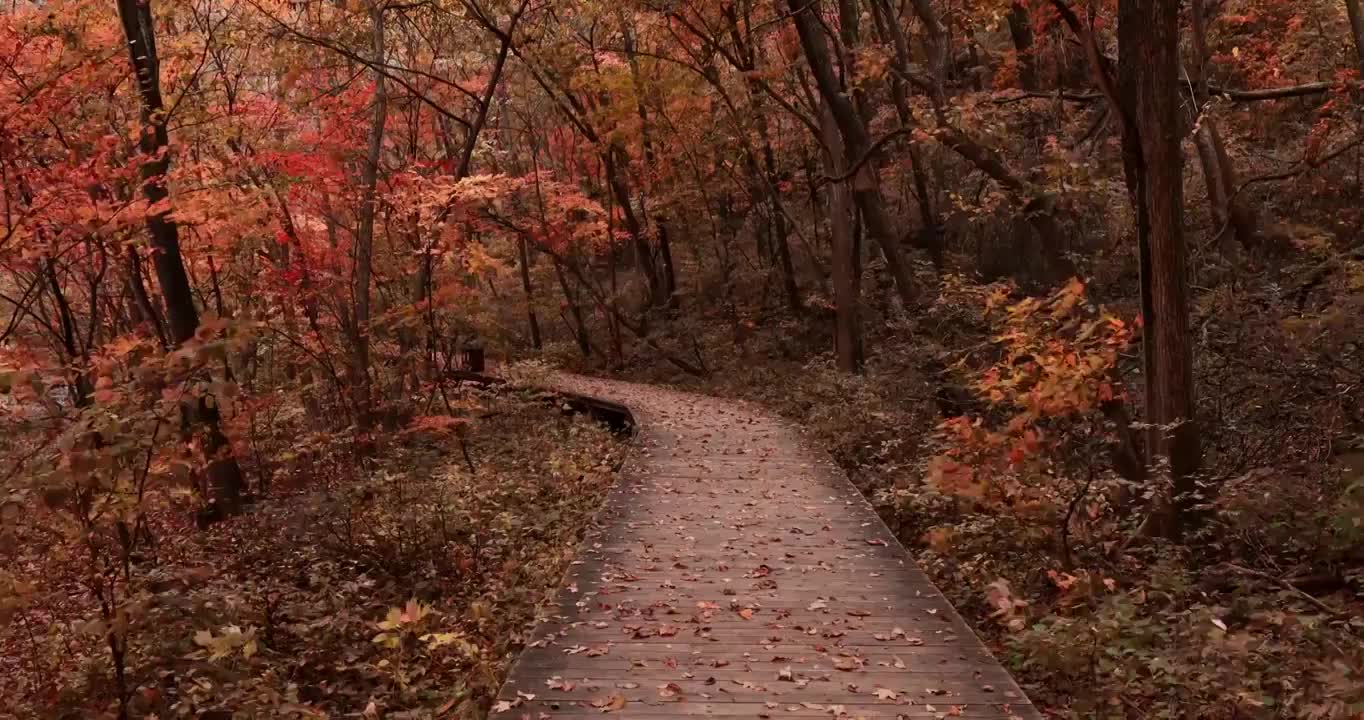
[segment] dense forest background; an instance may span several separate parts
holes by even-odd
[[[1037,702],[1058,717],[1347,718],[1364,714],[1364,472],[1364,14],[1356,0],[581,0],[13,0],[0,26],[0,564],[0,717],[481,717],[627,449],[624,438],[561,412],[531,387],[552,366],[759,400],[801,422],[847,471]],[[488,384],[460,364],[469,348],[482,348],[512,384]]]

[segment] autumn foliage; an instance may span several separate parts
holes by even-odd
[[[461,718],[481,715],[552,578],[526,568],[558,568],[607,483],[615,442],[461,369],[462,350],[697,386],[762,399],[809,424],[1047,708],[1065,717],[1352,717],[1361,712],[1361,593],[1364,262],[1360,164],[1364,19],[1357,0],[1048,1],[818,0],[536,1],[61,0],[11,3],[0,22],[0,494],[0,702],[21,717],[307,717],[424,709]]]

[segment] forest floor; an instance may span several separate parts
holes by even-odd
[[[866,374],[852,377],[834,371],[825,322],[812,311],[804,316],[776,313],[755,322],[733,325],[718,317],[674,322],[662,346],[692,348],[689,358],[706,364],[707,377],[685,375],[659,357],[641,354],[614,371],[558,351],[558,362],[600,374],[761,403],[798,423],[835,458],[925,570],[1049,716],[1073,718],[1358,718],[1364,711],[1364,557],[1357,538],[1364,499],[1361,454],[1298,453],[1302,442],[1323,440],[1307,423],[1299,434],[1296,414],[1259,424],[1250,416],[1234,431],[1247,446],[1270,438],[1283,444],[1276,465],[1251,468],[1243,478],[1223,484],[1204,527],[1181,546],[1138,534],[1140,514],[1103,501],[1097,489],[1068,524],[1069,509],[1030,515],[1028,508],[988,507],[945,494],[926,480],[929,460],[942,451],[940,425],[944,419],[941,361],[962,348],[989,345],[989,334],[939,306],[870,339]],[[1246,371],[1222,387],[1227,398],[1260,376]],[[1276,369],[1283,383],[1296,372],[1318,372],[1308,365]],[[1210,475],[1236,457],[1212,455]],[[1109,487],[1114,479],[1099,459],[1097,473]]]
[[[190,518],[192,497],[149,497],[152,544],[143,546],[131,570],[132,611],[118,621],[128,623],[127,667],[132,717],[258,718],[315,717],[479,717],[485,713],[543,603],[550,600],[624,456],[627,441],[584,417],[569,416],[532,393],[472,391],[467,462],[454,433],[406,432],[389,436],[362,462],[353,462],[351,449],[307,432],[300,422],[278,422],[275,481],[248,513],[197,532]],[[0,718],[93,718],[111,712],[111,661],[97,624],[85,578],[91,567],[77,535],[62,534],[55,514],[7,522],[0,565],[28,581],[26,607],[2,609],[13,617],[0,636]]]

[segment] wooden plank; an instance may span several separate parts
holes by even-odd
[[[1041,717],[930,581],[913,563],[867,502],[824,454],[806,449],[798,432],[754,407],[649,387],[563,376],[555,389],[627,408],[636,421],[637,445],[600,515],[600,527],[589,531],[559,594],[513,668],[494,709],[518,718],[610,716],[660,718],[720,717],[1011,718],[1034,720]]]

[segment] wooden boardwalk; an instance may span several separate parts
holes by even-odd
[[[557,381],[563,389],[624,404],[632,410],[638,425],[637,447],[563,584],[556,612],[539,626],[503,687],[492,718],[634,717],[654,719],[708,716],[731,718],[1040,718],[1013,680],[995,661],[826,454],[807,449],[796,429],[753,406],[644,386],[566,376]]]

